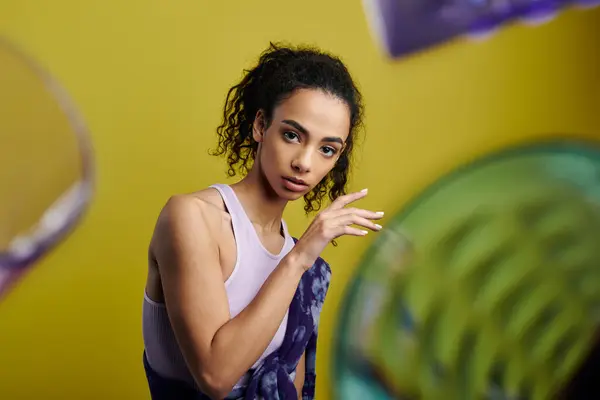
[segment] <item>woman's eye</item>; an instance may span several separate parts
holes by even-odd
[[[327,156],[327,157],[331,157],[335,155],[336,154],[336,150],[334,148],[327,146],[326,146],[322,148],[322,150],[323,154]]]
[[[288,131],[289,132],[284,132],[284,134],[283,134],[286,140],[287,139],[289,141],[296,141],[298,140],[298,136],[296,133]]]

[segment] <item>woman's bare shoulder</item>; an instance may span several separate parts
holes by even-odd
[[[223,216],[228,215],[225,205],[218,191],[213,188],[207,188],[202,190],[190,193],[172,195],[163,208],[163,211],[169,211],[174,209],[178,210],[182,209],[186,212],[199,212],[208,222],[220,220]]]
[[[202,260],[203,268],[211,264],[218,268],[219,264],[218,254],[222,223],[224,215],[228,215],[218,192],[213,189],[206,189],[199,192],[171,195],[162,208],[154,228],[148,250],[150,272],[146,289],[149,296],[157,301],[164,301],[163,288],[160,282],[166,276],[195,273],[196,260]]]
[[[212,188],[207,188],[202,190],[187,194],[181,196],[188,196],[195,199],[200,202],[209,210],[213,211],[218,211],[226,213],[226,209],[222,198],[220,194],[216,189]]]
[[[230,218],[220,195],[216,189],[210,188],[195,192],[171,195],[161,210],[155,229],[155,233],[162,230],[168,226],[172,228],[175,224],[179,229],[192,230],[201,230],[216,233],[220,232],[224,221]]]

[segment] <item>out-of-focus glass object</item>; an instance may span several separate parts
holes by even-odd
[[[93,181],[92,164],[92,153],[85,125],[68,96],[55,79],[33,60],[5,38],[0,36],[0,298],[5,294],[8,288],[42,256],[59,243],[76,224],[91,198]]]
[[[545,400],[567,383],[593,346],[600,324],[600,146],[591,143],[558,140],[528,145],[491,155],[463,167],[436,182],[393,219],[368,251],[350,284],[342,304],[334,354],[334,398],[348,400],[427,399],[494,399]]]
[[[362,0],[366,15],[376,40],[391,58],[400,57],[429,48],[463,35],[479,38],[488,36],[504,24],[520,20],[528,24],[538,24],[550,20],[564,8],[569,7],[589,8],[600,5],[600,0]]]

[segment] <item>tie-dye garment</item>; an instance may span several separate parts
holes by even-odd
[[[260,367],[249,372],[243,381],[249,383],[244,387],[237,387],[227,396],[226,400],[285,400],[299,398],[293,381],[296,368],[302,356],[306,351],[305,362],[305,377],[302,396],[303,400],[314,400],[316,377],[316,356],[319,318],[329,285],[331,276],[330,267],[322,258],[318,258],[311,268],[303,275],[289,309],[287,329],[283,342],[280,348],[265,359]],[[207,396],[181,382],[162,377],[151,369],[144,354],[144,364],[151,394],[153,400],[164,400],[176,398],[180,400],[211,400]]]

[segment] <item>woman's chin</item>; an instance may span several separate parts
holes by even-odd
[[[295,201],[302,198],[309,191],[303,192],[290,191],[284,188],[283,188],[279,191],[278,192],[278,196],[283,199],[287,201]]]

